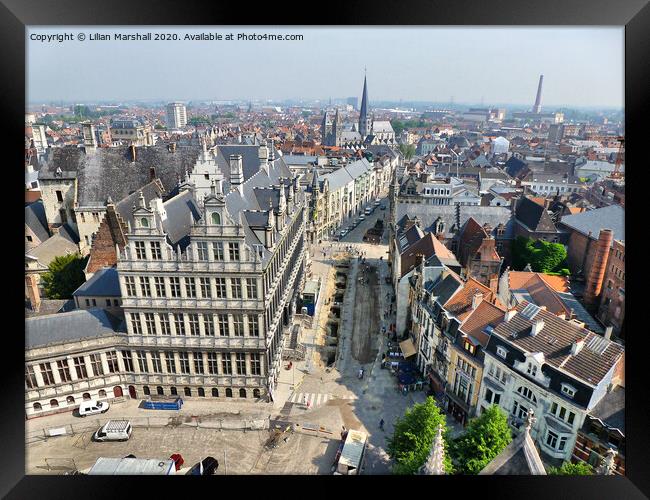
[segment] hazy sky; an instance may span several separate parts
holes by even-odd
[[[624,30],[618,27],[586,28],[452,28],[324,28],[152,27],[132,28],[110,27],[39,27],[27,29],[28,99],[30,103],[60,100],[71,101],[157,99],[171,100],[288,99],[322,99],[360,96],[365,66],[367,68],[369,100],[449,101],[453,95],[454,102],[533,104],[540,73],[544,74],[543,109],[559,105],[622,107],[624,95]],[[217,33],[222,35],[244,33],[303,34],[303,41],[227,41],[182,41],[186,34]],[[180,41],[89,41],[92,33],[178,33]],[[30,40],[33,35],[72,33],[75,40],[45,42]],[[86,35],[85,41],[76,40],[78,33]]]

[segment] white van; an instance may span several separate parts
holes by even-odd
[[[110,405],[106,402],[95,401],[89,400],[91,401],[84,401],[80,404],[78,412],[79,412],[79,416],[84,417],[88,415],[100,414],[104,413],[109,410]]]
[[[124,420],[120,421],[117,420],[113,421],[109,421],[94,433],[93,438],[94,441],[126,441],[129,439],[132,432],[132,427],[130,421]]]

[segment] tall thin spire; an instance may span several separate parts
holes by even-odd
[[[364,82],[362,96],[362,100],[360,109],[359,124],[359,132],[363,139],[369,133],[368,126],[368,112],[369,110],[367,88],[367,80],[364,68]]]
[[[536,97],[535,103],[533,108],[533,112],[536,113],[541,113],[541,101],[542,93],[543,75],[540,75]]]
[[[443,432],[442,425],[440,425],[433,441],[430,453],[426,461],[421,470],[421,474],[426,475],[445,475],[444,463],[445,449],[444,451]]]

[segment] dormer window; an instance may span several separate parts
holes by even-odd
[[[526,372],[527,374],[533,376],[531,377],[535,377],[537,373],[537,366],[531,362],[529,362],[527,366],[527,370]]]
[[[561,390],[563,394],[571,398],[573,398],[577,392],[575,388],[567,384],[562,384]]]
[[[507,353],[508,351],[504,348],[500,346],[498,346],[496,351],[497,355],[503,358],[504,359],[506,359]]]
[[[475,354],[476,352],[476,347],[466,340],[464,343],[464,348],[471,354]]]
[[[148,219],[143,217],[143,218],[140,219],[140,223],[142,227],[147,228],[149,227],[149,223]]]
[[[219,213],[217,212],[213,212],[211,215],[211,223],[215,225],[221,225],[221,218]]]

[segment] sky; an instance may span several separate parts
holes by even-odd
[[[27,94],[29,103],[64,101],[70,102],[150,100],[237,100],[332,99],[360,96],[366,69],[370,101],[422,101],[468,103],[533,105],[540,73],[545,76],[541,108],[550,111],[549,106],[600,107],[624,107],[624,31],[622,27],[579,27],[537,28],[515,27],[338,28],[268,27],[120,27],[38,26],[27,29]],[[179,40],[124,41],[90,41],[94,33],[110,34],[127,33],[177,34]],[[239,33],[279,35],[300,34],[304,40],[237,40]],[[221,34],[224,40],[183,40],[186,34],[195,35],[201,33]],[[69,33],[74,40],[42,41],[34,38]],[[235,40],[224,39],[231,32]],[[77,39],[79,34],[85,35],[84,42]]]

